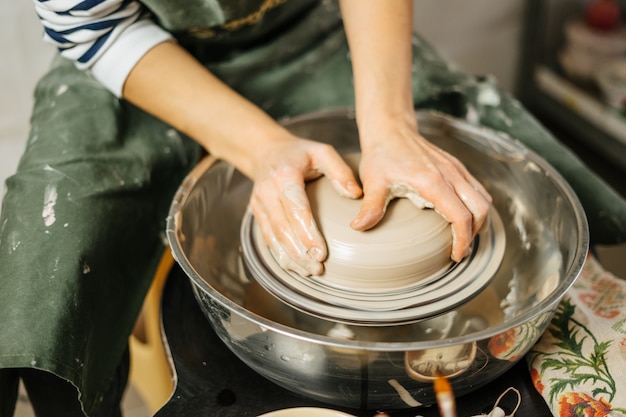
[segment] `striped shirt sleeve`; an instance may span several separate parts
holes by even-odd
[[[55,45],[63,56],[75,62],[77,68],[89,70],[102,84],[120,98],[124,83],[131,70],[145,53],[159,43],[172,38],[170,34],[154,23],[149,12],[136,0],[34,0],[35,9],[43,25],[44,31],[44,40]]]

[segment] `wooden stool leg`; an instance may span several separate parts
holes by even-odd
[[[149,410],[154,414],[166,403],[173,393],[174,385],[173,377],[165,349],[162,342],[160,324],[160,303],[163,287],[174,263],[174,260],[169,249],[167,249],[160,262],[153,281],[144,302],[143,308],[134,331],[129,340],[131,358],[129,379],[145,402]]]

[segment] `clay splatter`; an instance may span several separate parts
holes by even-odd
[[[44,195],[44,201],[42,213],[42,218],[43,216],[45,226],[49,227],[55,223],[56,219],[55,211],[55,207],[58,195],[56,187],[52,185],[48,185],[45,190]]]

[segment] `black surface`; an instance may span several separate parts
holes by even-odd
[[[316,406],[337,409],[358,416],[372,416],[378,411],[387,411],[391,417],[414,417],[418,415],[429,417],[439,415],[435,407],[423,407],[401,411],[345,409],[311,400],[292,393],[263,378],[238,359],[217,336],[201,311],[194,297],[189,280],[178,266],[174,266],[169,276],[163,293],[162,306],[162,317],[165,336],[171,352],[178,380],[175,392],[170,401],[157,413],[155,417],[216,416],[257,416],[266,412],[291,407]],[[552,415],[545,403],[532,386],[526,364],[523,360],[497,379],[469,394],[456,400],[460,417],[472,416],[491,411],[497,399],[507,388],[512,386],[518,389],[522,396],[521,406],[516,414],[522,416],[547,417]],[[516,403],[516,396],[508,393],[499,404],[509,415]]]

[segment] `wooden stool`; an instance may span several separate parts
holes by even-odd
[[[174,389],[174,382],[169,360],[162,341],[160,323],[160,304],[163,287],[173,265],[174,260],[168,247],[162,257],[147,295],[135,328],[129,340],[130,350],[130,369],[129,378],[130,382],[137,390],[153,415],[170,399]]]

